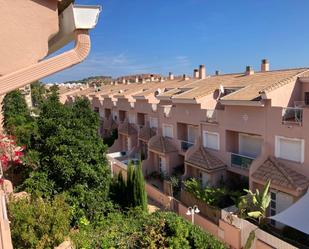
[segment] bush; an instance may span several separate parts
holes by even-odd
[[[65,238],[69,233],[70,229],[70,224],[71,212],[70,207],[66,204],[63,196],[58,196],[51,200],[45,200],[41,198],[33,199],[22,199],[15,201],[11,201],[8,206],[9,210],[9,218],[11,222],[11,232],[14,249],[23,249],[25,248],[30,249],[34,248],[39,249],[46,249],[53,248],[63,242]]]
[[[225,188],[219,188],[207,187],[203,188],[200,181],[197,180],[192,178],[185,181],[184,182],[185,190],[195,196],[197,199],[201,200],[207,204],[211,206],[222,208],[235,204],[235,200],[237,200],[241,194],[242,193],[240,193],[236,191],[230,191]]]
[[[211,235],[194,226],[180,217],[173,213],[167,212],[157,212],[152,214],[148,214],[139,209],[133,209],[126,213],[112,213],[95,224],[91,224],[87,226],[83,226],[79,231],[71,235],[73,241],[77,248],[124,248],[173,248],[177,249],[196,248],[222,249],[226,247]]]

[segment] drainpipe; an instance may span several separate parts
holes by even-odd
[[[0,95],[4,94],[11,91],[24,86],[30,83],[48,76],[73,66],[81,62],[86,58],[90,51],[90,37],[87,30],[75,30],[75,48],[62,54],[42,61],[30,66],[6,75],[0,77]]]
[[[73,49],[56,56],[41,61],[35,64],[5,75],[0,76],[0,96],[15,89],[20,88],[28,84],[41,79],[75,65],[83,61],[88,55],[90,51],[90,41],[89,30],[94,28],[96,26],[101,8],[98,6],[78,6],[72,4],[62,12],[59,18],[59,25],[60,29],[58,35],[51,39],[49,46],[51,47],[49,52],[53,52],[61,48],[73,39],[75,39],[75,46]]]

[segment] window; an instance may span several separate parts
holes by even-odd
[[[160,173],[165,175],[166,173],[166,162],[165,158],[161,157],[159,157],[159,169]]]
[[[173,138],[173,125],[163,124],[163,136],[166,137]]]
[[[215,150],[219,150],[220,146],[219,145],[219,135],[218,133],[205,131],[203,133],[203,144],[205,148],[213,149]]]
[[[117,120],[117,111],[113,110],[112,112],[112,116],[115,121]]]
[[[263,141],[262,137],[245,134],[239,134],[239,152],[237,152],[241,155],[247,156],[253,158],[255,158],[261,154],[262,143]]]
[[[150,127],[153,128],[157,128],[158,126],[158,119],[153,117],[150,117]]]
[[[305,96],[304,97],[305,101],[305,105],[309,105],[309,92],[305,92]]]
[[[284,137],[276,136],[275,141],[275,157],[280,158],[297,162],[303,163],[304,161],[304,151],[305,143],[303,139],[289,138]]]
[[[129,116],[129,123],[132,124],[136,123],[136,115],[134,113],[130,113]]]
[[[190,125],[188,127],[188,142],[193,143],[195,143],[198,133],[198,128],[194,126]]]

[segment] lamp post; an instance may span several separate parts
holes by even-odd
[[[197,206],[197,205],[192,206],[194,207],[189,207],[186,213],[186,215],[190,216],[191,214],[191,219],[193,225],[194,223],[194,215],[200,212],[200,211]]]

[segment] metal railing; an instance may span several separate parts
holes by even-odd
[[[234,168],[235,167],[243,169],[247,169],[246,170],[250,168],[251,164],[254,159],[254,158],[238,154],[234,153],[231,153],[231,164]]]
[[[181,143],[181,150],[185,152],[186,151],[191,147],[195,144],[194,143],[182,140]]]
[[[303,108],[295,107],[288,107],[286,108],[282,108],[282,123],[285,124],[295,124],[302,125],[303,113]]]
[[[211,123],[216,123],[217,121],[217,111],[213,109],[214,110],[212,110],[208,109],[210,110],[206,110],[206,122]]]

